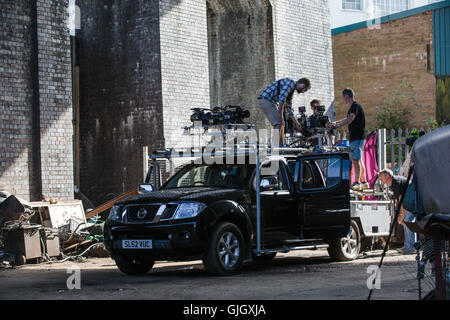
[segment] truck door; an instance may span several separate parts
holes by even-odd
[[[263,163],[261,175],[261,216],[262,242],[276,242],[292,238],[298,238],[298,215],[297,200],[295,194],[292,190],[291,180],[288,177],[288,172],[284,161],[273,160]],[[255,177],[253,177],[253,183],[255,186]]]
[[[350,167],[351,164],[347,154],[335,154],[300,158],[298,168],[298,179],[297,184],[299,191],[298,197],[300,210],[300,229],[301,237],[305,239],[318,238],[327,238],[342,237],[347,235],[350,225],[350,195],[349,191]]]

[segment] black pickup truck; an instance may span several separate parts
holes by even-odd
[[[171,177],[159,190],[141,194],[115,203],[104,226],[104,244],[121,271],[127,274],[139,274],[148,272],[157,260],[177,261],[202,259],[208,271],[218,275],[230,275],[239,272],[245,260],[266,261],[273,259],[277,252],[286,252],[292,249],[310,249],[328,246],[329,255],[336,260],[352,260],[358,256],[360,245],[357,225],[350,218],[350,161],[346,152],[336,152],[323,154],[314,153],[291,156],[270,156],[261,162],[260,214],[261,220],[260,249],[257,253],[255,164],[245,164],[188,164]]]

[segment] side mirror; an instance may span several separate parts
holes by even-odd
[[[278,189],[279,185],[278,176],[276,175],[272,176],[268,176],[261,179],[260,188],[261,186],[261,191],[266,191],[271,190]]]
[[[265,189],[269,187],[270,183],[271,182],[267,179],[263,178],[261,181],[260,185],[262,189]]]
[[[139,190],[138,188],[139,193],[149,193],[154,191],[153,185],[149,184],[142,184],[140,185],[139,186]]]

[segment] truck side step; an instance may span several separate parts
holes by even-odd
[[[261,250],[261,253],[265,254],[273,252],[278,252],[287,253],[291,251],[298,250],[316,250],[320,248],[327,248],[330,246],[327,244],[321,244],[319,245],[309,245],[293,247],[286,247],[269,249],[265,249]]]

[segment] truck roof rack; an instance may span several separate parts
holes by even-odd
[[[247,130],[255,128],[255,124],[247,123],[235,124],[235,123],[215,125],[214,124],[210,125],[202,125],[200,121],[199,124],[196,124],[189,126],[182,127],[184,135],[205,135],[210,136],[223,135],[223,133],[230,129],[235,130],[240,129]],[[197,130],[199,132],[194,132]]]
[[[304,154],[315,153],[324,154],[328,153],[345,152],[349,151],[349,147],[327,146],[306,148],[296,147],[273,147],[269,145],[258,144],[254,145],[244,144],[246,145],[237,144],[231,145],[227,144],[226,146],[217,146],[213,145],[189,147],[172,147],[153,151],[148,158],[152,160],[157,159],[188,158],[206,156],[216,157],[221,156],[226,156],[249,155],[257,153],[269,156],[275,155],[280,156],[296,156]]]

